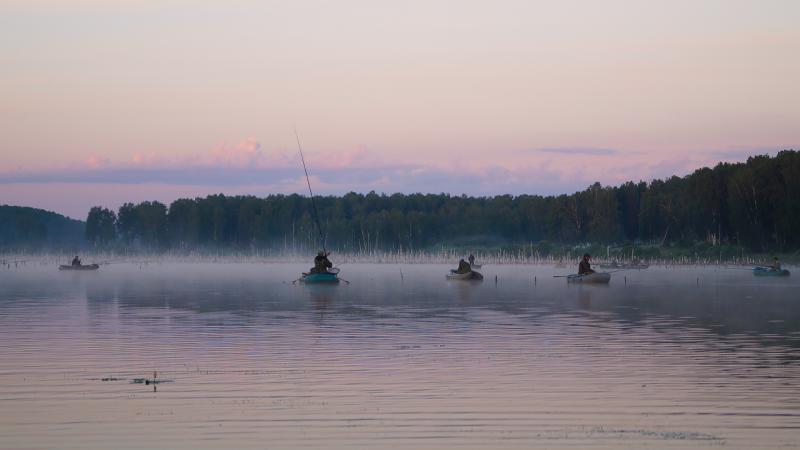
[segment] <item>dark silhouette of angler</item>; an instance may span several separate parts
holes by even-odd
[[[590,274],[595,272],[591,267],[590,263],[591,255],[587,253],[583,255],[583,258],[579,264],[578,275],[585,275]]]
[[[327,273],[329,269],[334,266],[328,258],[329,253],[328,253],[323,250],[320,250],[314,260],[314,267],[308,272],[313,274],[318,273]]]

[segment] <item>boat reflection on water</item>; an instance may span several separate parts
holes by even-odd
[[[314,310],[318,312],[320,321],[325,318],[325,313],[331,305],[335,296],[339,290],[336,285],[324,284],[316,284],[312,285],[307,285],[305,289],[307,293]]]
[[[542,266],[490,266],[484,284],[444,281],[445,265],[348,265],[349,286],[300,286],[290,283],[304,266],[287,264],[162,264],[156,269],[132,270],[113,265],[90,277],[54,276],[53,271],[17,271],[0,282],[0,376],[0,446],[106,448],[109,432],[131,447],[214,448],[223,432],[233,448],[259,448],[269,441],[279,448],[443,448],[518,448],[522,445],[581,448],[603,443],[605,448],[631,449],[658,446],[689,448],[724,445],[728,448],[778,448],[795,446],[798,419],[796,398],[800,385],[800,303],[796,301],[797,277],[761,278],[748,273],[709,269],[636,271],[609,285],[570,284],[552,276],[564,271]],[[147,382],[175,382],[151,390]]]
[[[617,281],[610,284],[572,284],[551,276],[559,270],[538,273],[538,283],[534,284],[528,266],[509,266],[495,269],[489,276],[493,280],[499,273],[499,282],[448,282],[440,277],[442,266],[404,267],[404,280],[395,265],[350,266],[353,285],[291,285],[293,266],[266,278],[263,266],[248,267],[232,267],[228,273],[220,273],[219,268],[183,267],[146,274],[136,271],[136,277],[112,272],[114,265],[100,275],[74,280],[70,277],[54,279],[55,283],[32,282],[22,285],[12,280],[0,288],[8,291],[6,299],[12,299],[26,292],[36,298],[51,296],[86,297],[90,305],[113,304],[121,308],[162,308],[200,312],[228,312],[238,314],[266,313],[277,314],[288,311],[336,311],[339,315],[354,316],[379,309],[395,312],[410,308],[432,317],[450,314],[452,308],[476,307],[529,317],[576,312],[591,307],[592,311],[607,313],[595,320],[607,320],[612,317],[635,326],[646,324],[649,316],[672,317],[689,327],[700,327],[725,335],[732,333],[773,333],[777,327],[800,333],[800,304],[788,303],[787,295],[794,290],[794,277],[764,278],[750,276],[742,278],[741,273],[707,271],[702,278],[692,272],[652,269],[619,275]]]

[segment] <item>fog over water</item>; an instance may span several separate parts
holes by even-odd
[[[797,448],[800,423],[800,310],[797,273],[785,278],[755,277],[745,270],[708,267],[663,268],[614,273],[610,286],[572,285],[552,276],[572,271],[539,265],[485,265],[483,283],[444,280],[450,265],[343,264],[340,276],[351,284],[312,286],[291,284],[310,264],[119,263],[102,266],[98,272],[59,272],[54,265],[32,265],[0,271],[0,448],[478,448],[709,448]]]

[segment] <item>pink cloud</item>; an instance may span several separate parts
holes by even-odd
[[[111,162],[108,158],[97,156],[90,156],[85,160],[85,164],[87,168],[94,169],[98,169],[109,166]]]
[[[248,138],[234,144],[221,142],[208,151],[167,157],[167,152],[159,153],[151,150],[134,152],[128,161],[115,162],[106,157],[92,156],[86,159],[83,164],[53,169],[53,170],[86,169],[94,170],[136,168],[170,168],[174,169],[187,168],[212,168],[291,169],[301,166],[298,150],[265,150],[259,141],[254,138]],[[316,170],[333,170],[347,168],[367,168],[391,163],[362,147],[353,149],[335,150],[304,149],[304,153],[310,173]]]
[[[260,143],[253,138],[248,138],[234,145],[223,142],[209,152],[205,159],[202,155],[197,161],[230,167],[251,167],[259,165],[266,162],[267,156],[263,151]]]
[[[153,150],[149,152],[137,152],[133,154],[130,161],[133,165],[140,166],[147,166],[152,167],[160,164],[163,160],[158,157]]]

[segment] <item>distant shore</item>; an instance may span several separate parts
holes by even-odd
[[[524,264],[537,265],[562,265],[570,268],[577,263],[584,250],[574,250],[560,254],[540,255],[520,251],[488,250],[471,252],[456,248],[433,251],[405,252],[393,252],[375,251],[367,253],[338,252],[333,248],[331,258],[335,265],[354,263],[387,264],[457,264],[460,259],[472,254],[476,257],[476,264],[487,265]],[[244,252],[206,250],[189,252],[87,252],[79,255],[84,264],[151,264],[171,262],[194,263],[305,263],[312,264],[314,251],[291,253],[262,251]],[[784,265],[798,264],[797,254],[745,254],[737,256],[717,257],[710,255],[687,256],[687,249],[670,249],[657,256],[611,253],[607,256],[595,251],[592,261],[595,266],[617,263],[621,265],[642,264],[657,266],[707,266],[711,265],[728,266],[734,265],[750,267],[754,265],[767,264],[777,255]],[[75,252],[58,251],[54,252],[0,252],[0,268],[68,264]]]

